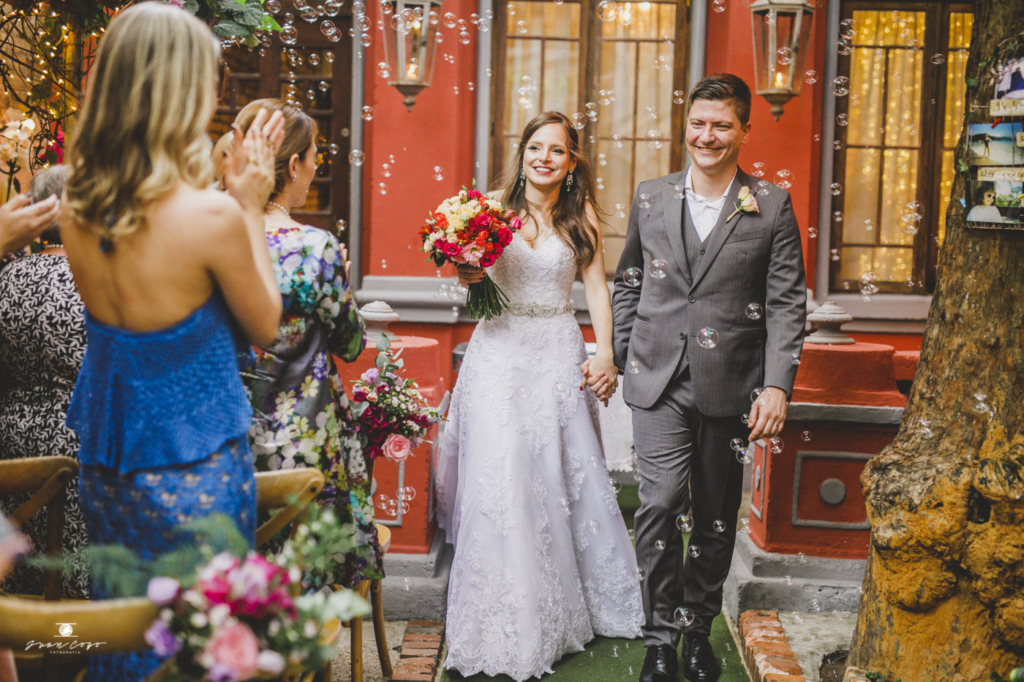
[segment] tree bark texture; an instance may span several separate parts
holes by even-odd
[[[966,210],[960,201],[970,189],[966,173],[958,172],[953,185],[945,241],[940,252],[937,287],[929,314],[917,374],[899,433],[890,446],[867,464],[861,479],[871,525],[871,550],[849,664],[905,682],[988,680],[992,671],[1004,675],[1024,662],[1024,317],[1024,231],[975,229],[964,225]],[[1024,57],[1024,0],[980,0],[975,6],[974,30],[967,68],[967,123],[992,123],[987,109],[994,90],[993,70],[1010,59]],[[970,163],[969,128],[965,124],[956,153],[959,168]]]

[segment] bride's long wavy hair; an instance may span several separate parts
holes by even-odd
[[[580,154],[578,133],[568,118],[560,112],[545,112],[532,119],[524,129],[517,153],[499,184],[502,189],[502,201],[506,207],[525,217],[532,217],[526,197],[526,181],[521,181],[524,154],[529,141],[537,131],[545,125],[558,124],[565,130],[570,158],[576,161],[576,168],[572,172],[573,184],[570,190],[567,185],[568,173],[562,182],[558,198],[551,214],[552,226],[556,233],[574,252],[577,265],[583,268],[592,262],[597,248],[597,237],[594,230],[600,230],[600,225],[591,225],[586,210],[588,201],[600,216],[596,195],[596,185],[592,169],[584,156]]]
[[[86,100],[68,150],[68,164],[72,170],[66,190],[69,213],[80,225],[113,242],[143,227],[147,205],[168,195],[180,181],[197,188],[207,188],[214,176],[206,129],[215,104],[219,46],[205,24],[179,8],[159,2],[143,2],[121,12],[111,23],[99,47],[97,58],[89,77]]]

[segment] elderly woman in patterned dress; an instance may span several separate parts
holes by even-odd
[[[266,238],[285,307],[278,337],[265,348],[256,349],[257,361],[253,370],[243,376],[255,410],[249,436],[257,470],[315,467],[324,471],[330,484],[326,496],[332,496],[341,522],[351,524],[356,548],[346,555],[340,570],[345,586],[355,586],[359,579],[382,578],[382,555],[374,524],[369,475],[343,384],[331,356],[350,362],[358,357],[366,343],[363,323],[349,287],[344,247],[329,233],[291,219],[290,210],[303,206],[317,167],[317,123],[299,109],[274,99],[252,101],[239,114],[235,122],[245,131],[260,109],[282,112],[285,118],[285,139],[277,155],[275,187],[266,207]]]
[[[78,437],[63,423],[85,349],[84,306],[76,290],[56,221],[41,236],[43,251],[17,260],[0,270],[0,460],[47,456],[77,457]],[[89,574],[79,550],[88,543],[84,520],[78,501],[78,486],[76,480],[67,486],[63,548],[74,557],[73,568],[64,574],[63,596],[84,599],[89,597]],[[54,166],[35,175],[28,193],[33,204],[50,203],[62,194],[70,170],[64,166]],[[0,592],[43,595],[43,571],[23,563],[16,566]],[[23,528],[37,550],[47,546],[46,514],[36,514]],[[28,494],[0,497],[0,514],[10,514],[28,499]]]

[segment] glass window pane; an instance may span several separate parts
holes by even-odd
[[[973,25],[973,14],[969,13],[957,13],[955,12],[950,14],[950,22],[949,45],[949,49],[969,49],[971,40]]]
[[[898,218],[907,212],[906,204],[916,199],[917,193],[918,152],[914,150],[884,150],[882,187],[886,188],[882,195],[881,215],[878,226],[879,244],[889,244],[912,245],[914,237],[898,230]]]
[[[885,145],[890,146],[919,146],[920,137],[919,132],[923,60],[921,51],[896,49],[889,52],[887,75],[888,100],[886,110],[886,128]]]
[[[558,111],[570,116],[583,108],[578,105],[578,88],[579,66],[578,62],[579,42],[547,41],[544,44],[544,77],[542,86],[544,111]]]
[[[881,49],[855,48],[851,56],[850,85],[850,97],[848,113],[847,143],[851,145],[880,145],[883,105],[883,91],[885,72],[886,51]]]
[[[877,243],[877,232],[875,226],[877,222],[880,162],[880,151],[876,149],[854,149],[847,149],[846,160],[846,177],[844,187],[844,204],[843,243]],[[867,229],[870,223],[872,229]]]

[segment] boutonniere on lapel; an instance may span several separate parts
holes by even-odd
[[[737,197],[738,203],[733,213],[729,215],[726,221],[729,222],[732,218],[738,214],[750,214],[759,212],[758,204],[755,197],[750,191],[749,186],[742,186]]]

